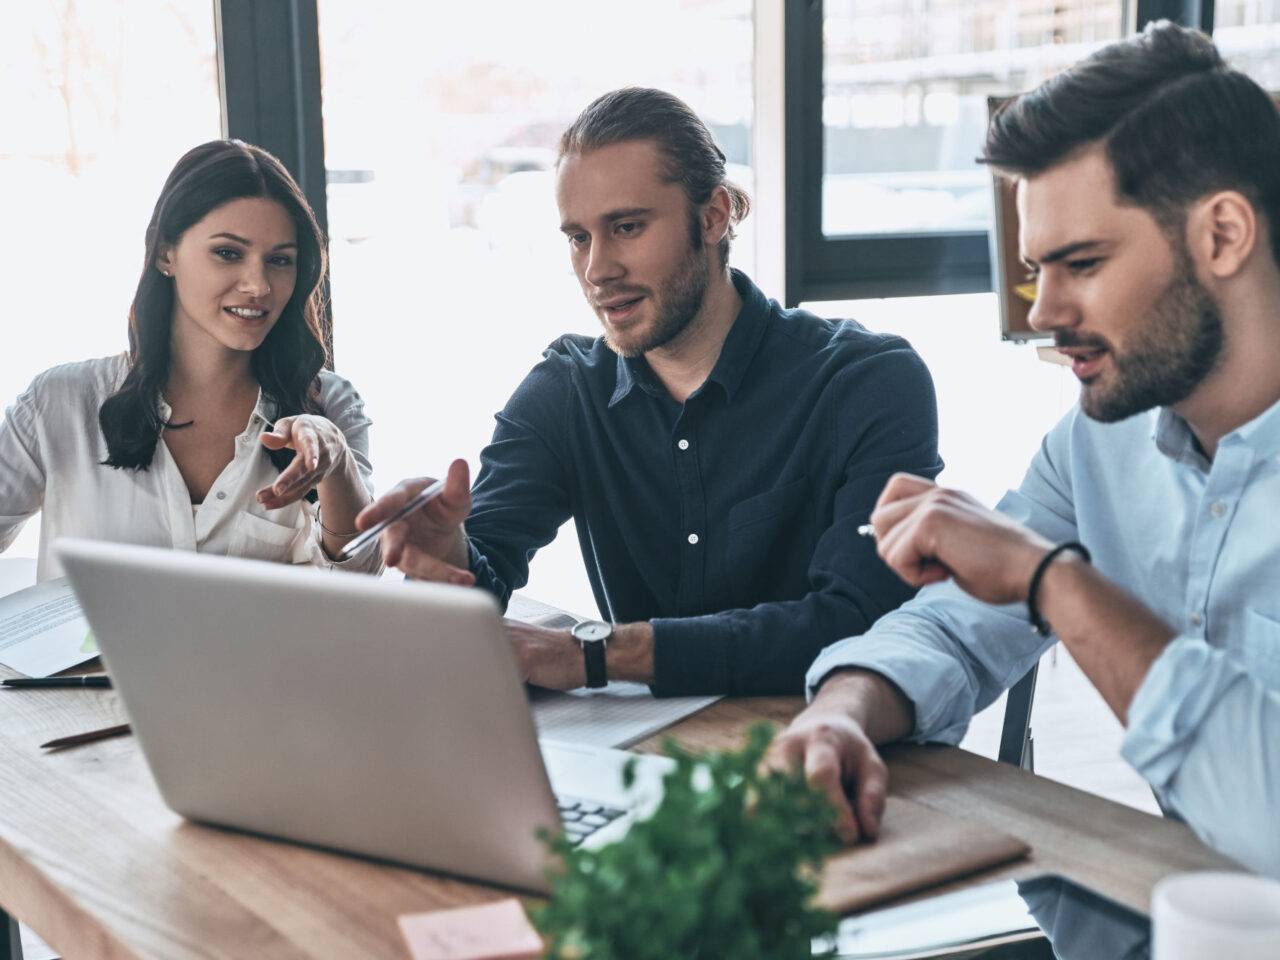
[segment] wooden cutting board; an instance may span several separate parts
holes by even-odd
[[[1031,848],[1020,839],[992,828],[946,814],[906,798],[888,797],[880,835],[874,843],[860,843],[832,857],[823,870],[817,904],[837,914],[846,914],[972,873],[1027,856]]]

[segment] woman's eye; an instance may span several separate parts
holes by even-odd
[[[269,262],[274,266],[281,267],[289,267],[293,265],[294,261],[292,257],[285,255],[277,255],[270,258]]]
[[[240,255],[239,251],[233,248],[221,247],[223,248],[215,248],[213,252],[215,257],[227,261],[231,261],[239,259]]]

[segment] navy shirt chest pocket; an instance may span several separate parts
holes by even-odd
[[[759,600],[792,596],[798,587],[803,592],[806,574],[812,552],[815,517],[808,478],[802,477],[742,501],[730,508],[728,515],[728,547],[730,570],[736,570],[741,580],[734,586],[739,589],[745,588]]]

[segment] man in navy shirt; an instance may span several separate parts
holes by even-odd
[[[631,88],[604,95],[587,108],[561,138],[556,195],[574,270],[605,331],[600,338],[566,335],[551,345],[498,417],[473,491],[464,461],[454,461],[443,495],[382,534],[385,560],[414,577],[483,586],[504,602],[527,581],[529,559],[572,516],[603,621],[558,631],[507,622],[524,677],[534,684],[563,690],[617,679],[649,683],[657,695],[800,693],[805,669],[826,644],[863,631],[913,592],[877,558],[874,542],[858,535],[888,477],[902,470],[933,478],[940,470],[935,397],[929,372],[905,340],[778,306],[726,262],[734,227],[750,208],[746,194],[725,179],[724,158],[705,126],[682,101],[661,91]],[[360,515],[361,529],[392,513],[431,481],[403,482]]]

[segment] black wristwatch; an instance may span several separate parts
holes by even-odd
[[[613,632],[613,625],[598,621],[585,621],[575,625],[570,632],[580,645],[584,656],[587,688],[598,689],[607,686],[606,651],[607,643]]]

